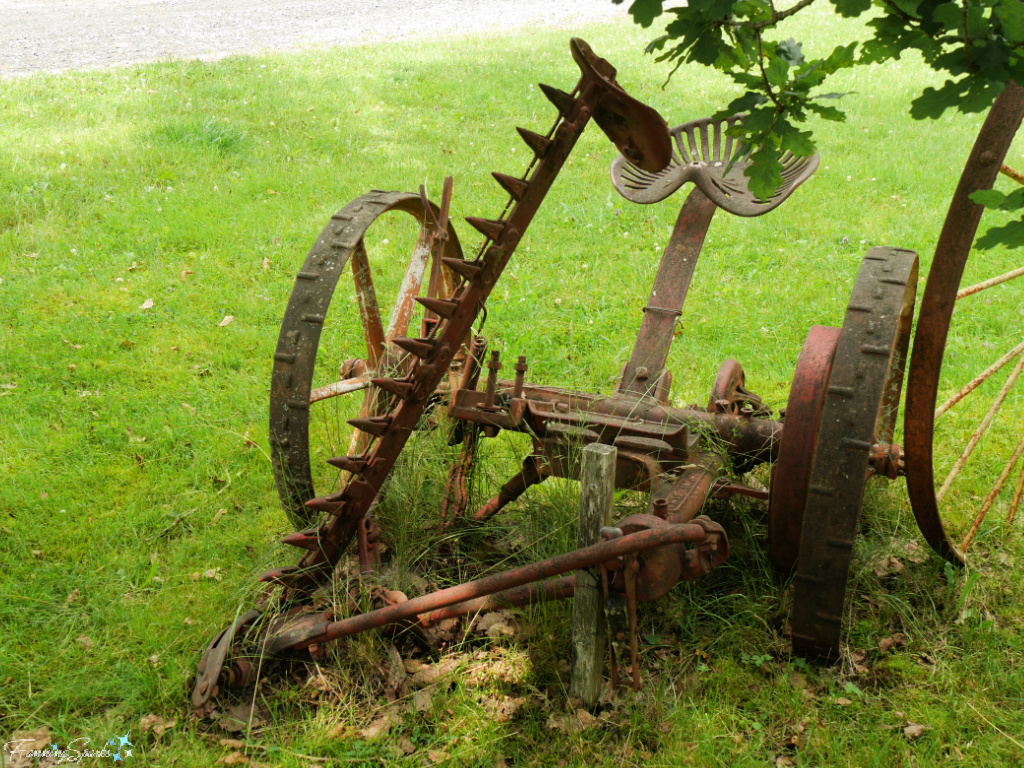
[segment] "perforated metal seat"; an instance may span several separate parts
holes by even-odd
[[[687,182],[693,181],[701,191],[723,209],[736,215],[749,217],[764,214],[780,204],[817,169],[820,156],[798,157],[787,152],[781,158],[783,183],[766,201],[759,200],[749,189],[744,170],[751,164],[750,155],[753,150],[725,133],[728,128],[742,120],[742,114],[722,120],[702,119],[682,124],[670,130],[675,146],[670,164],[655,174],[641,169],[621,155],[611,165],[611,175],[614,186],[621,195],[633,203],[652,204],[665,199]]]

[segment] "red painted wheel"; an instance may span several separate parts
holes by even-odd
[[[814,325],[808,333],[799,357],[788,400],[778,458],[773,468],[770,485],[768,531],[769,537],[769,555],[773,565],[781,574],[789,574],[796,565],[813,460],[827,387],[841,329]]]

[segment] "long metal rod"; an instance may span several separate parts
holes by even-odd
[[[532,583],[471,600],[454,604],[419,616],[421,626],[429,627],[442,620],[480,612],[533,605],[548,601],[564,599],[574,596],[576,588],[576,575],[571,575],[539,583]]]
[[[311,391],[309,401],[311,404],[334,397],[346,394],[367,388],[370,384],[374,372],[369,372],[360,376],[336,382],[315,389]]]
[[[1021,469],[1007,517],[1007,523],[1012,523],[1015,517],[1021,501],[1022,495],[1024,495],[1024,465],[1023,463]]]
[[[936,420],[953,406],[973,391],[985,381],[1020,354],[1024,349],[1024,340],[1007,353],[960,390],[934,411]]]
[[[936,500],[941,500],[948,491],[953,481],[957,477],[991,423],[1002,404],[1024,367],[1024,358],[1021,358],[1015,366],[1003,387],[987,413],[970,439],[967,446],[956,462],[936,495]]]
[[[390,624],[417,618],[421,614],[559,575],[565,572],[593,566],[615,558],[668,545],[688,542],[701,543],[708,537],[706,530],[698,524],[681,524],[649,529],[471,582],[435,592],[408,601],[330,623],[322,634],[308,638],[293,647],[297,649],[341,638]]]
[[[984,518],[994,502],[996,497],[1005,484],[1013,468],[1024,452],[1024,439],[1022,439],[1016,448],[1013,454],[998,477],[994,486],[985,499],[972,525],[959,546],[962,551],[966,551],[972,542]]]
[[[1017,269],[966,288],[959,290],[956,296],[957,300],[969,296],[986,289],[1009,281],[1024,274],[1024,266]]]

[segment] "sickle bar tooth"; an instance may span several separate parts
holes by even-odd
[[[342,470],[355,474],[362,474],[366,467],[367,463],[367,459],[361,458],[353,458],[346,456],[339,456],[326,459],[327,463]]]
[[[317,498],[307,501],[305,504],[306,507],[315,511],[331,514],[336,514],[338,510],[345,506],[344,501],[331,500],[327,498]]]
[[[530,148],[538,158],[542,157],[551,145],[551,141],[543,136],[523,128],[517,127],[517,131],[523,140]]]
[[[413,387],[412,383],[397,380],[392,378],[375,378],[371,380],[373,385],[400,398],[405,399]],[[348,467],[344,467],[339,464],[334,465],[344,469],[348,469]],[[332,459],[327,461],[333,464]],[[362,465],[365,466],[365,461]]]
[[[289,566],[270,570],[261,575],[258,580],[264,583],[281,585],[287,588],[291,587],[299,570],[299,566]]]
[[[313,528],[287,535],[281,540],[283,544],[310,551],[319,551],[322,547],[322,542],[326,541],[326,533],[322,530],[317,528]]]
[[[473,281],[482,268],[482,265],[456,258],[450,257],[442,257],[442,261],[448,268],[468,281]]]
[[[430,311],[445,319],[450,319],[454,314],[458,306],[458,302],[453,300],[441,299],[430,297],[417,297],[415,300]]]
[[[434,349],[435,343],[433,340],[420,338],[396,337],[391,341],[397,346],[403,350],[419,358],[425,358],[429,356]]]
[[[575,105],[576,101],[571,95],[557,88],[541,83],[539,86],[545,96],[558,110],[562,117],[566,117]]]
[[[465,217],[466,222],[483,234],[487,238],[496,242],[501,235],[505,228],[504,222],[474,217]]]
[[[497,172],[492,172],[492,175],[497,181],[509,194],[517,203],[522,197],[529,185],[526,181],[509,175]]]
[[[378,437],[382,436],[387,430],[391,422],[391,418],[387,416],[377,417],[351,419],[347,422],[355,428],[372,435]],[[306,506],[310,506],[309,501]]]

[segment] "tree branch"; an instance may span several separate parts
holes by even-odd
[[[891,0],[882,0],[882,3],[895,15],[907,22],[920,23],[921,19],[910,14],[904,11],[900,8]]]
[[[817,0],[801,0],[796,5],[782,12],[776,12],[772,3],[772,18],[766,21],[757,22],[745,21],[739,21],[727,19],[719,23],[723,26],[746,28],[758,32],[763,29],[774,26],[779,22],[799,12],[805,8],[813,4]]]
[[[775,105],[777,109],[781,106],[777,97],[768,80],[764,66],[764,57],[762,43],[762,38],[760,30],[756,30],[756,35],[758,51],[758,65],[766,93],[771,100]]]
[[[975,67],[968,26],[969,0],[963,0],[962,5],[962,15],[964,42],[965,52],[973,70]]]

